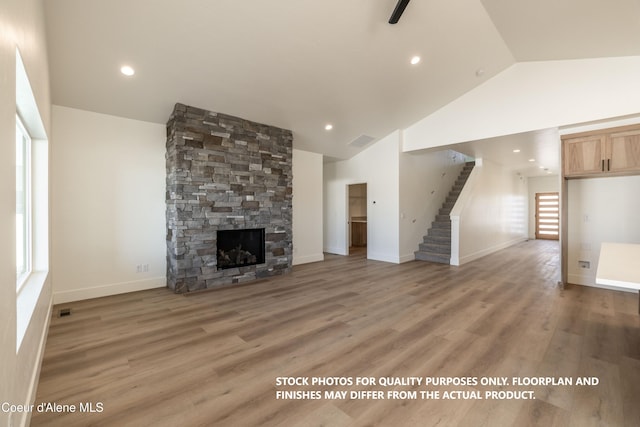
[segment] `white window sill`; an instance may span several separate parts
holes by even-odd
[[[17,298],[16,316],[17,328],[16,353],[18,352],[25,335],[43,287],[48,275],[48,271],[34,271],[28,277],[18,293]]]

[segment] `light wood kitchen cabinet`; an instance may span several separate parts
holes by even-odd
[[[640,174],[640,126],[636,126],[617,128],[581,134],[567,135],[563,137],[563,173],[566,178],[596,176]]]
[[[603,164],[606,148],[606,135],[593,135],[567,139],[563,141],[564,159],[564,175],[569,176],[600,173],[604,171]]]
[[[640,128],[637,129],[614,133],[610,134],[610,150],[609,157],[610,161],[609,168],[609,172],[617,172],[640,171]]]

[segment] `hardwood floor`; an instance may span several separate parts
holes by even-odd
[[[36,401],[63,404],[102,403],[103,412],[33,413],[32,426],[360,426],[640,426],[640,322],[635,294],[575,286],[558,289],[558,242],[530,241],[459,267],[419,262],[398,265],[366,260],[362,254],[346,257],[327,255],[325,262],[296,266],[290,275],[245,285],[184,297],[159,289],[78,302],[56,307],[72,307],[72,316],[52,318]],[[508,377],[508,385],[381,386],[381,377],[494,377]],[[277,377],[303,377],[375,377],[375,386],[276,386]],[[384,400],[327,398],[303,400],[276,399],[276,391],[318,391],[383,391]],[[535,400],[442,399],[445,391],[514,391],[533,390]],[[599,385],[556,385],[514,386],[511,377],[597,377]],[[387,399],[387,391],[417,391],[417,399]],[[419,390],[440,391],[441,399],[421,400]]]

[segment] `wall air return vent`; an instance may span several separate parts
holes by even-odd
[[[349,146],[356,147],[363,147],[367,145],[371,142],[375,140],[375,138],[371,136],[362,134],[355,139],[348,143]]]

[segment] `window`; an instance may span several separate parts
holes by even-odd
[[[32,217],[31,204],[31,140],[20,118],[16,115],[16,248],[17,288],[19,291],[31,272],[31,221]]]
[[[16,155],[15,159],[16,197],[16,353],[18,353],[45,284],[48,279],[49,265],[49,224],[48,139],[20,53],[16,49]]]
[[[553,193],[536,193],[536,226],[535,233],[536,239],[559,240],[559,193],[555,192]]]

